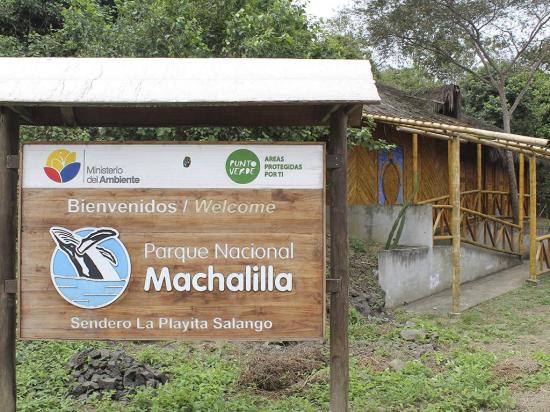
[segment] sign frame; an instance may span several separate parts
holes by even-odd
[[[275,142],[239,141],[213,142],[187,141],[148,141],[111,142],[99,141],[90,142],[82,141],[45,141],[21,142],[19,146],[19,179],[20,185],[18,193],[18,206],[17,235],[19,240],[17,246],[17,266],[18,270],[17,283],[17,337],[22,340],[59,340],[90,339],[102,341],[108,340],[127,341],[132,340],[155,341],[170,340],[174,339],[180,341],[203,341],[207,340],[224,341],[317,341],[322,342],[326,340],[327,304],[327,292],[326,288],[327,270],[327,252],[326,247],[327,221],[326,216],[327,194],[327,147],[325,142],[305,142],[279,141]],[[319,337],[279,337],[259,336],[254,338],[246,337],[220,337],[208,338],[197,336],[187,336],[182,334],[182,338],[167,338],[144,335],[138,338],[134,336],[105,337],[77,338],[66,338],[60,337],[44,338],[26,337],[22,335],[21,327],[22,315],[22,296],[21,291],[23,239],[22,235],[23,227],[23,184],[25,171],[23,164],[25,146],[43,145],[60,146],[66,145],[77,146],[91,145],[106,146],[160,145],[173,146],[197,145],[218,146],[224,145],[235,146],[322,146],[322,185],[321,194],[322,208],[321,215],[322,239],[321,308],[321,333]],[[73,189],[77,192],[82,189]]]

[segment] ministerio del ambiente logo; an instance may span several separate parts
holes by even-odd
[[[65,183],[70,181],[78,175],[82,164],[76,160],[76,153],[65,149],[57,149],[50,153],[47,159],[44,169],[45,174],[49,177],[49,179],[57,183]]]

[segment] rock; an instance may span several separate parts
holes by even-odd
[[[92,393],[101,400],[104,391],[114,391],[110,397],[115,400],[124,399],[128,395],[135,392],[135,387],[144,386],[155,388],[167,382],[168,378],[165,373],[160,373],[149,365],[137,361],[120,350],[112,351],[105,349],[96,349],[90,348],[75,354],[67,364],[69,369],[68,378],[63,381],[68,386],[68,395],[74,399],[87,399]]]
[[[79,396],[85,393],[86,392],[86,388],[82,385],[77,385],[71,390],[70,394],[73,396]]]
[[[102,377],[98,380],[98,384],[100,389],[111,390],[116,388],[116,379],[111,377],[107,378]]]
[[[389,367],[394,370],[396,371],[400,371],[405,367],[405,363],[402,360],[398,359],[394,359],[389,363]]]
[[[111,367],[108,369],[106,371],[108,375],[114,378],[116,378],[122,375],[121,371],[118,367],[114,366],[116,367]]]
[[[88,354],[91,350],[83,350],[85,351],[78,352],[74,355],[70,359],[67,364],[67,368],[72,369],[76,369],[82,366],[85,362],[87,360]]]
[[[113,400],[120,400],[124,398],[127,394],[127,392],[125,391],[117,391],[112,397]]]
[[[147,380],[152,379],[154,379],[154,373],[146,369],[142,372],[142,376]]]
[[[413,328],[417,325],[416,324],[415,322],[411,320],[407,320],[405,324],[405,327],[409,328]]]
[[[413,341],[424,340],[426,336],[426,332],[420,329],[402,329],[400,333],[401,338],[407,341]]]
[[[99,385],[95,382],[89,381],[87,381],[82,384],[82,387],[86,389],[86,391],[88,391],[95,390],[99,388]]]
[[[163,385],[164,384],[167,382],[168,378],[166,374],[164,373],[160,373],[157,377]]]

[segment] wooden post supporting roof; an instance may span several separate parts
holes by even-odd
[[[521,258],[523,256],[524,248],[524,220],[525,216],[524,210],[525,188],[525,175],[524,168],[525,170],[524,154],[520,152],[519,157],[519,189],[518,187],[519,195],[519,200],[518,223],[520,226],[518,237],[518,250]]]
[[[341,161],[339,167],[330,170],[329,179],[329,190],[331,203],[330,210],[330,257],[332,278],[340,280],[340,290],[330,296],[330,411],[341,412],[347,411],[348,403],[349,372],[348,325],[348,219],[347,196],[347,143],[346,134],[347,116],[343,110],[339,109],[331,115],[330,124],[330,138],[328,146],[329,155],[340,157]]]
[[[18,147],[18,134],[19,128],[17,116],[8,110],[0,108],[0,259],[0,405],[0,410],[8,412],[15,411],[16,404],[15,358],[16,344],[16,296],[13,288],[16,277],[16,241],[17,180],[18,172],[8,160],[8,156],[17,155]]]
[[[415,186],[419,184],[418,180],[420,179],[419,175],[418,164],[418,134],[413,132],[412,137],[412,158],[413,166],[412,164],[413,170],[413,183],[412,190],[414,191]],[[414,197],[412,201],[413,204],[416,204],[418,199],[418,190],[414,193]]]
[[[537,220],[537,216],[536,205],[537,201],[536,190],[536,155],[531,155],[529,159],[529,164],[530,168],[529,173],[530,184],[529,217],[530,224],[529,239],[530,246],[529,250],[530,266],[530,272],[529,281],[533,283],[537,283],[536,253]]]
[[[451,143],[451,148],[449,160],[450,186],[450,200],[452,208],[451,223],[452,245],[452,303],[451,314],[460,314],[460,269],[461,233],[461,208],[460,189],[460,141],[458,137],[454,137]]]
[[[482,157],[482,144],[478,143],[477,146],[477,170],[476,174],[477,182],[477,211],[482,212],[482,199],[483,181],[483,177],[482,172],[483,168]]]

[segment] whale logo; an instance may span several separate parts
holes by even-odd
[[[126,249],[119,238],[119,232],[115,229],[106,227],[94,228],[83,228],[72,231],[66,228],[56,226],[50,228],[50,234],[56,245],[51,261],[51,276],[56,289],[65,300],[78,307],[92,309],[103,307],[112,303],[122,295],[129,281],[131,271],[130,260]]]

